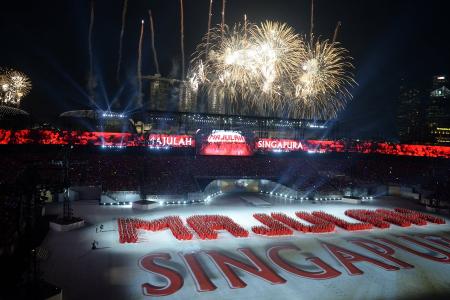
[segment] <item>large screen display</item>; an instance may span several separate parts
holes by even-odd
[[[253,135],[249,133],[245,133],[240,131],[224,130],[214,130],[210,131],[198,132],[197,137],[197,150],[199,154],[204,155],[236,156],[249,156],[253,155]]]
[[[21,145],[26,144],[49,145],[64,145],[69,144],[81,146],[128,147],[173,148],[196,148],[198,154],[207,155],[250,156],[256,151],[260,153],[281,152],[333,153],[351,153],[374,154],[426,157],[437,157],[450,158],[450,146],[417,145],[366,141],[338,140],[302,140],[271,138],[261,138],[255,139],[253,133],[229,130],[216,130],[200,131],[195,135],[182,135],[157,133],[143,134],[108,132],[90,132],[46,130],[10,130],[0,129],[0,145]]]
[[[158,134],[149,134],[147,140],[149,147],[154,148],[191,148],[195,147],[195,140],[193,136],[187,135],[178,135]]]
[[[304,151],[304,147],[302,141],[299,140],[285,139],[259,138],[255,143],[255,149],[261,151],[278,151],[283,152],[300,151]]]

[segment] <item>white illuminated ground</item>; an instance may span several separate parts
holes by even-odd
[[[358,206],[336,202],[319,204],[308,202],[298,202],[256,195],[273,205],[269,207],[253,206],[243,201],[238,194],[217,198],[206,204],[165,206],[149,212],[135,211],[128,207],[100,206],[90,201],[75,203],[74,209],[75,215],[85,218],[87,225],[83,228],[75,231],[62,233],[50,231],[43,244],[51,252],[48,260],[42,263],[41,268],[47,281],[63,288],[64,299],[150,299],[142,293],[141,284],[148,282],[155,285],[165,285],[164,279],[145,271],[138,266],[139,259],[149,253],[160,252],[170,253],[172,260],[168,263],[160,263],[180,272],[184,279],[184,285],[177,293],[161,298],[174,299],[372,299],[423,297],[432,294],[442,296],[450,293],[450,265],[428,260],[398,249],[394,256],[415,266],[415,268],[396,271],[387,271],[365,262],[354,264],[364,271],[363,275],[350,276],[339,262],[335,259],[320,245],[320,241],[326,241],[385,262],[389,262],[345,240],[349,235],[370,238],[383,236],[414,248],[413,244],[394,238],[394,234],[409,234],[430,233],[450,238],[450,227],[448,218],[446,225],[413,226],[409,228],[401,228],[393,225],[387,230],[376,230],[352,233],[339,229],[329,234],[304,234],[296,232],[293,236],[272,238],[258,236],[250,231],[253,225],[261,225],[251,214],[259,212],[284,212],[293,217],[295,211],[307,211],[322,210],[350,221],[356,221],[344,216],[345,209],[405,207],[419,210],[423,208],[406,200],[390,197],[374,200]],[[222,214],[230,217],[250,232],[249,238],[236,238],[225,232],[221,233],[218,240],[203,241],[194,235],[194,239],[190,241],[177,241],[169,231],[155,232],[143,232],[138,244],[119,244],[116,217],[140,217],[149,220],[171,215],[178,215],[184,218],[196,214]],[[200,260],[217,289],[211,292],[197,292],[194,282],[178,253],[214,249],[245,261],[235,249],[249,247],[285,280],[285,284],[274,285],[242,271],[236,271],[248,285],[241,289],[231,289],[217,268],[205,254],[199,254]],[[270,263],[266,258],[265,251],[270,245],[292,243],[304,251],[296,253],[286,253],[286,259],[305,269],[314,270],[313,265],[303,259],[305,255],[317,256],[342,273],[339,277],[327,280],[313,280],[295,276]],[[91,250],[92,240],[98,240],[100,249]],[[61,210],[60,206],[49,206],[47,212]],[[104,232],[96,233],[96,226],[104,224]]]

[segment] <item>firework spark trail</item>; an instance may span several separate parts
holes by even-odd
[[[222,35],[224,34],[225,26],[225,14],[226,4],[226,0],[222,0],[222,5],[221,18],[222,16],[221,23],[221,31]]]
[[[212,13],[212,8],[213,0],[210,0],[209,10],[208,19],[208,25],[206,41],[206,52],[207,54],[209,50],[210,36],[211,27]]]
[[[93,0],[91,1],[90,20],[88,39],[89,62],[89,70],[88,87],[90,99],[91,102],[94,102],[94,95],[95,81],[93,73],[93,49],[92,44],[93,28],[95,19],[94,2]]]
[[[141,107],[142,105],[143,92],[142,85],[142,45],[144,30],[144,20],[142,20],[141,23],[140,36],[139,40],[138,53],[137,71],[138,87],[138,92],[139,94],[137,100],[138,98],[138,107]]]
[[[310,38],[311,44],[313,40],[314,24],[314,0],[311,0],[311,8],[310,25]]]
[[[180,23],[181,43],[181,65],[182,63],[181,70],[181,80],[184,80],[185,76],[185,60],[184,41],[184,9],[183,0],[180,0]]]
[[[247,16],[248,15],[244,14],[244,40],[246,43],[247,39],[247,27],[248,25]]]
[[[335,43],[337,41],[337,37],[338,35],[339,29],[341,26],[341,21],[338,21],[335,29],[332,42]]]
[[[156,70],[156,74],[160,74],[159,67],[159,66],[156,49],[155,45],[155,41],[154,24],[151,10],[149,10],[150,27],[151,33],[151,42],[153,54],[154,61]]]
[[[128,4],[128,0],[124,0],[123,8],[122,13],[122,22],[120,34],[119,43],[118,62],[117,66],[116,77],[117,81],[119,81],[120,77],[120,73],[122,57],[123,45],[123,40],[125,29],[126,17]]]

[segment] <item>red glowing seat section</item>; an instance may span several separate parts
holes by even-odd
[[[315,140],[290,140],[273,138],[275,139],[255,139],[255,141],[222,145],[197,145],[201,153],[215,155],[233,155],[248,156],[253,154],[253,150],[261,152],[270,152],[275,150],[291,152],[293,151],[321,153],[337,152],[342,153],[382,154],[389,155],[450,158],[450,146],[415,145],[373,142],[369,141]],[[70,143],[81,146],[86,145],[116,147],[158,147],[181,148],[196,148],[195,137],[191,135],[157,134],[146,136],[142,134],[111,132],[89,132],[22,129],[24,130],[12,130],[0,129],[0,145],[38,144],[45,145],[62,145]]]

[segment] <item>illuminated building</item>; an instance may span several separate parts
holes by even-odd
[[[150,91],[148,101],[145,102],[144,105],[146,107],[153,110],[164,111],[167,109],[168,100],[171,95],[171,93],[174,88],[178,83],[178,81],[174,79],[170,79],[162,77],[158,74],[154,76],[143,77],[143,79],[148,79],[149,81]]]
[[[433,88],[430,94],[429,101],[427,107],[426,114],[427,128],[432,141],[437,144],[450,145],[450,90],[448,87],[448,78],[443,75],[433,77]]]
[[[173,112],[176,111],[191,112],[196,110],[196,101],[197,95],[190,92],[181,80],[163,77],[159,74],[141,77],[149,82],[149,88],[150,86],[149,94],[146,101],[144,101],[144,108],[155,111],[169,111]]]
[[[421,123],[421,95],[420,91],[414,88],[409,88],[402,82],[400,89],[400,94],[398,99],[397,112],[397,124],[398,136],[401,142],[416,142],[420,140]]]
[[[145,115],[143,120],[138,122],[140,124],[139,132],[148,132],[184,134],[194,134],[199,130],[224,130],[249,131],[253,132],[256,137],[265,138],[270,138],[275,137],[279,138],[310,139],[323,138],[330,127],[332,127],[330,122],[305,120],[242,116],[215,114],[207,114],[176,112],[170,112],[148,111]]]
[[[224,98],[217,95],[217,93],[213,93],[211,96],[211,104],[209,109],[209,113],[218,114],[225,114],[225,103]]]

